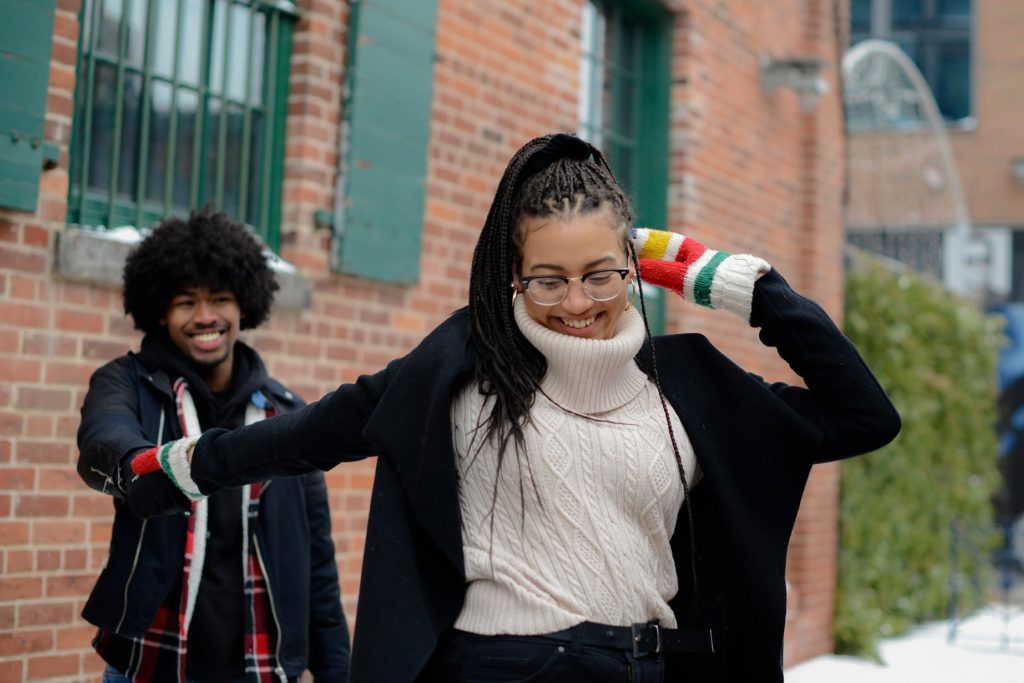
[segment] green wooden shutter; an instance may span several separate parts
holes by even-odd
[[[348,96],[345,106],[346,127],[341,172],[343,182],[336,212],[332,266],[339,272],[391,282],[408,284],[418,281],[423,221],[433,77],[436,0],[357,0],[353,2],[348,55]]]
[[[5,0],[4,20],[0,22],[0,206],[23,211],[34,211],[36,207],[43,156],[44,130],[51,51],[53,38],[55,0]]]

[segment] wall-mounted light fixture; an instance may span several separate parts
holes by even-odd
[[[1024,186],[1024,156],[1020,156],[1012,159],[1011,164],[1012,173],[1017,183]]]
[[[801,110],[807,113],[813,112],[820,97],[829,91],[828,84],[820,73],[826,63],[818,57],[788,57],[778,58],[763,56],[761,60],[761,80],[763,93],[768,94],[781,87],[791,88],[798,93]]]

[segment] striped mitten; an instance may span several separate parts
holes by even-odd
[[[749,322],[754,285],[758,276],[769,271],[772,267],[760,258],[745,254],[736,254],[710,249],[695,240],[673,232],[642,228],[632,230],[633,243],[640,261],[640,274],[643,281],[673,291],[692,303],[711,308],[729,310]]]
[[[162,469],[171,481],[189,498],[195,500],[205,497],[190,476],[190,467],[187,456],[189,449],[197,442],[199,437],[185,437],[142,452],[135,456],[131,464],[132,471],[137,475],[142,476]]]

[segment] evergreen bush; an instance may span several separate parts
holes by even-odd
[[[981,313],[974,304],[952,296],[937,284],[911,273],[897,273],[873,264],[849,274],[846,287],[845,329],[895,404],[904,422],[901,434],[892,444],[873,454],[841,463],[839,574],[834,631],[837,652],[874,656],[876,639],[896,635],[921,622],[945,617],[948,608],[952,527],[955,522],[971,529],[993,529],[991,497],[998,484],[995,385],[997,353],[1003,339],[1000,320]],[[961,553],[957,571],[969,576],[986,570],[984,553]],[[990,534],[981,545],[991,547]]]

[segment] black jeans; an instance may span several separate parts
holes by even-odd
[[[632,653],[612,648],[585,646],[577,642],[566,642],[543,636],[482,636],[451,629],[442,638],[420,681],[428,683],[664,683],[665,662],[661,655],[645,655],[635,658]]]

